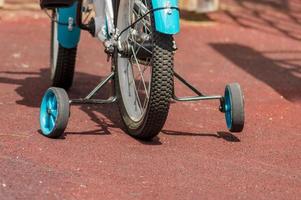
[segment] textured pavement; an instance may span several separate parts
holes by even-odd
[[[242,4],[228,2],[220,13],[210,14],[210,20],[205,22],[191,21],[191,16],[186,16],[182,24],[182,32],[176,38],[179,49],[176,55],[176,70],[198,87],[208,94],[222,94],[227,83],[239,82],[244,90],[246,107],[246,124],[244,132],[239,134],[231,134],[227,132],[223,114],[218,111],[218,102],[177,103],[172,105],[167,123],[158,137],[152,142],[146,143],[134,139],[124,133],[116,105],[104,106],[74,106],[71,110],[71,115],[65,137],[58,140],[52,140],[39,135],[39,105],[43,94],[50,84],[49,77],[49,20],[39,11],[0,11],[0,181],[0,199],[148,199],[299,199],[301,195],[301,57],[301,4],[291,0],[289,6],[274,4],[257,4],[246,1]],[[84,32],[79,48],[74,85],[70,92],[71,97],[85,96],[110,69],[100,44]],[[181,85],[177,84],[177,94],[187,95],[191,93]],[[108,95],[108,87],[101,96]]]

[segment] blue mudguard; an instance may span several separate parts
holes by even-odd
[[[178,7],[178,0],[152,0],[152,3],[153,9],[159,9],[161,10],[154,11],[155,25],[156,31],[166,34],[176,34],[180,32],[180,17],[179,10],[177,9],[172,8],[173,7],[179,8]],[[165,7],[172,7],[170,8],[172,9],[162,9],[162,10],[159,8],[164,8]]]
[[[59,8],[58,11],[58,22],[59,20],[58,27],[58,40],[60,44],[61,45],[65,48],[72,48],[76,47],[80,39],[80,28],[76,26],[75,27],[76,22],[77,10],[77,3],[74,3],[71,7],[65,8]],[[71,27],[66,24],[70,23],[71,21],[73,24]]]

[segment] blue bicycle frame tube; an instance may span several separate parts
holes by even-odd
[[[176,34],[180,32],[180,17],[179,10],[171,8],[167,9],[169,8],[165,9],[154,11],[155,25],[156,31],[166,34]],[[177,7],[178,9],[178,0],[152,0],[152,3],[153,9],[161,8],[166,7]]]
[[[80,28],[74,25],[76,24],[77,8],[78,3],[76,1],[71,7],[65,8],[59,8],[58,11],[58,22],[59,20],[58,27],[58,40],[61,46],[65,48],[72,48],[76,47],[80,39]],[[70,24],[69,26],[65,24]]]
[[[153,9],[162,8],[167,7],[166,9],[158,10],[154,12],[155,23],[156,31],[166,34],[175,34],[179,33],[180,29],[180,15],[178,10],[172,8],[168,10],[168,7],[178,7],[178,0],[152,0]],[[80,28],[73,25],[72,28],[68,27],[66,24],[70,23],[70,19],[74,23],[72,24],[76,24],[77,8],[77,2],[70,7],[66,8],[59,8],[58,11],[59,18],[58,31],[58,40],[61,45],[66,48],[72,48],[76,47],[80,39]]]

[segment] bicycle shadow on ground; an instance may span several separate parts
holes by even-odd
[[[286,54],[291,54],[298,55],[299,52],[290,51],[286,52],[260,52],[250,47],[244,45],[232,43],[210,43],[209,45],[215,50],[222,55],[236,66],[239,67],[257,79],[263,82],[271,87],[286,99],[292,102],[301,102],[301,77],[300,79],[301,71],[301,65],[296,63],[300,58],[288,59],[290,58],[282,58],[276,59],[270,58],[273,54],[277,54],[281,53]]]
[[[211,137],[219,139],[222,139],[228,142],[240,142],[240,139],[234,135],[228,132],[224,132],[210,133],[195,133],[179,131],[167,130],[162,130],[161,132],[164,134],[174,136],[179,136],[201,137]]]
[[[4,71],[0,72],[0,83],[10,84],[19,86],[15,90],[16,93],[21,96],[21,100],[16,100],[16,104],[34,108],[39,108],[43,96],[45,92],[50,85],[49,74],[50,73],[48,69],[40,69],[40,72],[16,72]],[[118,108],[116,104],[111,104],[107,105],[81,105],[77,107],[82,111],[95,123],[97,128],[92,130],[77,132],[66,132],[64,136],[59,139],[64,139],[69,135],[110,135],[111,133],[110,128],[119,128],[125,132],[126,131],[120,117]],[[70,98],[77,98],[86,96],[88,92],[96,86],[103,77],[80,72],[76,72],[73,86],[68,93]],[[227,141],[237,142],[240,140],[229,133],[219,132],[216,134],[192,133],[177,132],[177,131],[162,130],[162,134],[177,136],[190,136],[201,137],[199,136],[208,137],[214,137],[218,139],[222,138]],[[106,85],[96,97],[105,99],[112,93],[110,85]],[[136,140],[145,145],[162,145],[159,136],[152,139],[154,140],[146,141]],[[16,74],[18,76],[22,76],[22,78],[15,78]]]
[[[20,100],[16,100],[16,104],[26,106],[32,108],[39,108],[41,103],[42,98],[46,90],[50,87],[51,83],[49,79],[50,75],[50,69],[40,69],[40,72],[25,72],[3,71],[0,72],[0,83],[9,84],[19,86],[14,90],[21,98]],[[110,128],[119,128],[125,132],[125,128],[120,117],[118,108],[116,104],[109,104],[107,105],[78,105],[79,109],[85,113],[96,125],[97,128],[92,130],[77,132],[67,132],[59,139],[64,139],[69,135],[110,135],[111,133]],[[80,72],[76,72],[75,75],[73,86],[68,93],[69,98],[75,98],[84,97],[101,81],[103,77]],[[111,93],[111,87],[108,83],[94,98],[101,98],[106,99]],[[160,145],[162,144],[159,137],[155,137],[152,141],[143,141],[137,140],[141,143],[147,145]],[[40,130],[37,131],[41,134]]]
[[[39,72],[22,72],[8,71],[4,71],[0,72],[0,83],[2,83],[14,85],[18,85],[18,86],[15,90],[16,93],[21,96],[22,100],[16,100],[16,104],[23,105],[29,107],[39,107],[43,95],[47,88],[47,87],[50,83],[47,76],[48,74],[47,70],[42,70]],[[17,78],[14,76],[22,76],[22,78]]]
[[[0,72],[0,83],[15,85],[19,86],[14,90],[21,98],[20,100],[16,100],[16,104],[17,104],[33,108],[39,108],[43,96],[46,90],[50,87],[51,83],[49,79],[50,75],[50,71],[47,69],[40,69],[40,72],[16,72],[4,71]],[[122,127],[122,123],[120,121],[118,111],[115,105],[99,105],[95,106],[83,105],[78,108],[88,115],[91,120],[96,123],[99,128],[95,129],[97,130],[86,131],[78,133],[72,132],[66,132],[66,135],[71,134],[96,135],[106,135],[111,134],[109,129],[111,128]],[[80,72],[77,72],[75,75],[74,85],[68,93],[70,98],[76,98],[83,97],[100,81],[102,77]],[[99,97],[101,98],[107,94],[109,89],[108,87],[104,87],[102,93]],[[96,113],[98,112],[105,116],[100,118]],[[21,76],[22,78],[18,77],[17,79],[15,76]]]

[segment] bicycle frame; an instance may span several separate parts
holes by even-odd
[[[166,34],[173,35],[179,33],[180,29],[180,21],[179,10],[173,8],[178,8],[178,0],[152,0],[152,5],[154,10],[154,15],[155,25],[156,31]],[[58,14],[59,18],[58,21],[62,24],[68,24],[68,26],[64,25],[58,25],[58,38],[59,42],[63,47],[68,48],[72,48],[76,47],[80,39],[80,27],[78,23],[74,28],[73,24],[75,24],[78,17],[81,14],[78,8],[78,4],[82,4],[82,0],[77,1],[75,4],[68,8],[62,8],[58,9]],[[105,9],[101,9],[100,0],[90,0],[94,3],[96,10],[96,16],[105,16],[106,23],[107,27],[107,31],[109,35],[114,35],[116,32],[116,28],[114,24],[114,6],[112,0],[105,0]],[[101,25],[96,24],[96,28]]]

